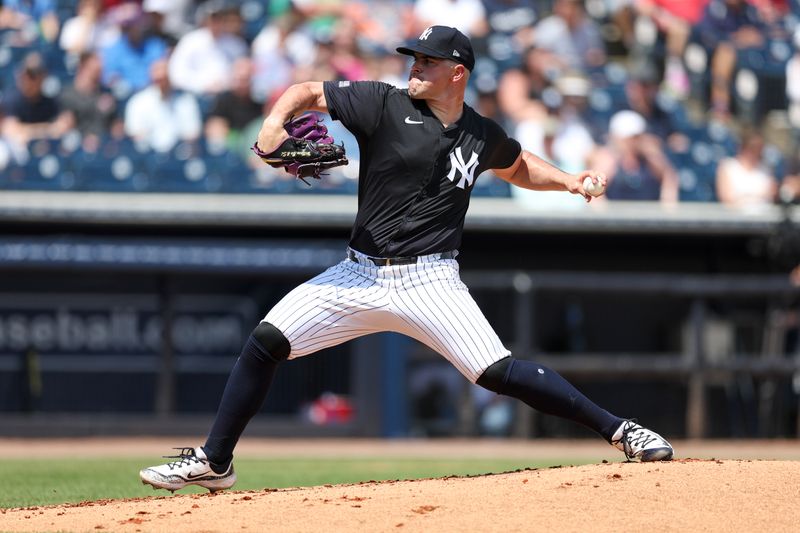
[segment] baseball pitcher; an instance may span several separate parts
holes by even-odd
[[[140,470],[142,482],[173,491],[194,483],[215,492],[234,485],[233,451],[249,420],[261,409],[278,364],[364,335],[385,331],[399,332],[420,341],[447,359],[470,381],[495,392],[517,398],[536,410],[584,424],[630,458],[645,461],[671,460],[673,447],[661,436],[631,420],[620,418],[596,405],[557,373],[532,361],[515,359],[497,336],[459,277],[458,253],[471,192],[478,177],[487,169],[513,185],[527,189],[564,191],[591,199],[605,186],[605,177],[589,171],[569,175],[524,150],[497,125],[464,103],[465,90],[475,59],[469,39],[453,27],[435,26],[426,29],[414,44],[396,51],[414,57],[407,90],[376,82],[309,82],[293,85],[277,100],[260,130],[254,150],[268,165],[283,168],[300,178],[319,178],[324,169],[348,163],[342,146],[336,144],[323,124],[303,111],[326,112],[353,133],[360,146],[358,211],[344,260],[286,294],[252,331],[228,379],[216,417],[204,446],[181,449],[172,462]]]

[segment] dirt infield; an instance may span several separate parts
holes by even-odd
[[[591,461],[605,459],[616,462],[620,460],[620,452],[596,439],[576,439],[568,440],[546,439],[364,439],[351,438],[331,439],[290,439],[244,438],[236,447],[236,457],[377,457],[508,457],[538,459],[563,459],[567,457],[587,458]],[[119,437],[22,439],[0,438],[0,456],[10,459],[32,457],[69,457],[152,456],[156,459],[177,444],[202,442],[203,436],[191,437]],[[800,440],[717,440],[673,441],[678,458],[708,459],[713,458],[739,459],[800,460]]]
[[[470,477],[404,481],[196,495],[164,496],[0,511],[0,531],[102,531],[139,532],[157,531],[184,532],[214,531],[341,532],[407,531],[423,532],[478,531],[749,531],[796,531],[800,518],[800,462],[777,458],[797,458],[800,452],[796,441],[780,443],[718,443],[715,448],[706,443],[682,443],[675,448],[684,452],[681,456],[717,454],[717,459],[682,459],[667,463],[647,464],[614,462]],[[546,457],[546,449],[564,455],[564,446],[596,453],[596,444],[548,443],[538,447],[529,443],[480,443],[457,446],[452,442],[404,443],[402,455],[433,455],[447,449],[464,455],[535,450]],[[310,453],[385,453],[390,444],[349,441],[340,445],[304,443]],[[286,442],[251,442],[242,446],[242,453],[256,454],[273,446],[286,450]],[[0,449],[11,450],[11,444],[0,441]],[[49,442],[49,451],[58,450],[57,442]],[[139,441],[136,450],[141,453],[146,441]],[[105,442],[103,450],[119,450]],[[771,460],[746,459],[757,455]]]

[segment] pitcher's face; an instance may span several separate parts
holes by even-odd
[[[449,87],[458,64],[450,60],[435,58],[421,54],[415,52],[414,57],[415,59],[410,70],[409,77],[409,94],[412,98],[425,99],[437,96],[443,92]]]

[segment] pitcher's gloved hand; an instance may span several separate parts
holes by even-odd
[[[283,127],[290,136],[281,145],[269,152],[265,152],[255,143],[252,149],[265,163],[275,168],[283,168],[289,173],[296,176],[307,184],[305,178],[310,177],[320,179],[323,171],[329,168],[348,164],[343,144],[339,145],[335,144],[326,127],[318,118],[310,113],[288,121]]]

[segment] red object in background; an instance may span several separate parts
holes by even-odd
[[[705,8],[710,0],[647,0],[646,3],[656,6],[668,12],[672,15],[695,25],[702,17]]]
[[[325,425],[350,422],[354,414],[354,409],[350,401],[347,397],[331,393],[323,393],[319,398],[312,402],[308,408],[307,415],[309,420],[316,425]]]

